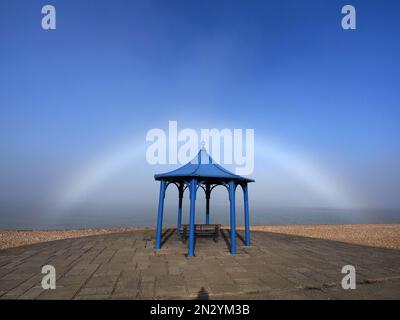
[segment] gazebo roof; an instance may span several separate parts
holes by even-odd
[[[160,174],[155,174],[155,180],[183,180],[186,178],[201,178],[213,180],[225,181],[229,181],[233,180],[241,182],[254,182],[254,180],[237,175],[227,170],[215,162],[203,147],[198,153],[196,157],[191,160],[190,162],[175,170],[166,173]]]

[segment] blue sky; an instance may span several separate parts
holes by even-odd
[[[177,120],[181,128],[254,128],[258,141],[271,140],[292,154],[304,156],[337,181],[343,192],[358,198],[358,205],[368,207],[400,207],[399,131],[400,35],[400,4],[396,1],[350,1],[357,11],[357,30],[341,29],[341,9],[348,1],[221,1],[70,1],[42,1],[0,0],[0,145],[1,149],[0,174],[0,199],[2,203],[57,203],[55,194],[62,193],[65,184],[104,155],[131,140],[144,144],[147,130],[157,127],[166,129],[170,120]],[[158,190],[151,174],[165,169],[161,167],[149,167],[142,159],[117,172],[90,192],[92,202],[103,200],[105,194],[112,194],[110,201],[125,201],[134,206],[150,202]],[[320,206],[325,204],[318,195],[303,190],[302,182],[295,179],[278,164],[274,166],[266,159],[256,162],[255,178],[258,184],[269,196],[255,195],[254,201],[262,204]],[[57,12],[57,30],[44,32],[41,27],[41,7],[45,4],[55,5]],[[138,188],[142,183],[148,188],[149,198],[132,200],[128,190]],[[132,172],[141,172],[140,176],[144,181],[138,182]]]

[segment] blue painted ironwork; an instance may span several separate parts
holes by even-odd
[[[206,184],[205,190],[206,200],[206,224],[208,225],[210,222],[210,216],[209,218],[210,212],[210,197],[211,191],[210,184]]]
[[[248,194],[248,188],[247,184],[246,184],[242,186],[244,198],[244,210],[245,230],[245,240],[246,246],[250,246],[250,228],[249,213]]]
[[[230,181],[229,184],[229,190],[230,210],[230,236],[231,254],[234,255],[236,254],[236,227],[235,206],[235,193],[236,185],[234,181]]]
[[[164,203],[166,186],[166,182],[165,180],[161,180],[160,185],[159,197],[158,214],[157,222],[156,241],[155,248],[160,250],[161,246],[161,242],[162,228],[163,217]]]
[[[203,147],[192,161],[181,167],[173,171],[155,175],[155,180],[160,181],[160,195],[158,213],[156,237],[156,242],[155,246],[158,250],[161,246],[162,223],[163,217],[164,201],[166,189],[169,184],[174,184],[178,187],[179,193],[178,216],[177,222],[178,236],[180,236],[180,232],[182,220],[182,200],[184,191],[188,188],[190,193],[189,241],[188,248],[188,256],[194,256],[195,236],[194,228],[195,226],[195,205],[197,189],[201,187],[204,189],[206,196],[206,224],[210,224],[210,196],[212,191],[216,186],[223,185],[228,189],[230,202],[231,244],[231,253],[236,254],[236,243],[235,190],[237,185],[241,185],[243,189],[244,195],[245,236],[246,245],[250,245],[250,229],[249,216],[248,189],[247,185],[254,180],[237,175],[227,170],[215,162]]]
[[[178,213],[177,230],[178,236],[180,239],[181,234],[181,230],[182,214],[182,205],[184,190],[184,185],[182,181],[179,185],[179,198],[178,209]]]
[[[189,241],[188,256],[190,257],[194,256],[195,235],[195,206],[197,187],[197,183],[196,179],[192,179],[190,183],[190,213],[189,234]]]

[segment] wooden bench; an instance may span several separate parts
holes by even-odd
[[[195,236],[206,237],[211,237],[215,240],[213,241],[218,241],[219,233],[220,233],[221,225],[219,224],[195,224]],[[189,231],[190,227],[189,224],[185,224],[181,225],[181,238],[185,243],[189,235]]]

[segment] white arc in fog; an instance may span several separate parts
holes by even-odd
[[[86,196],[95,191],[98,186],[106,182],[111,176],[127,167],[138,160],[144,153],[143,148],[137,146],[143,146],[143,143],[130,143],[101,157],[96,161],[86,166],[73,175],[62,192],[58,202],[61,208],[65,209],[84,200]]]
[[[255,151],[256,157],[256,168],[261,165],[261,161],[257,162],[257,158],[261,157],[266,160],[273,161],[311,190],[328,204],[334,207],[356,207],[355,201],[346,194],[348,194],[343,185],[340,185],[331,175],[324,172],[317,166],[313,164],[299,155],[264,139],[260,144],[256,142]],[[100,158],[95,162],[82,169],[74,175],[67,187],[62,190],[61,195],[58,200],[59,207],[65,209],[85,200],[85,197],[96,190],[96,188],[106,182],[111,176],[136,162],[140,158],[145,156],[145,151],[143,147],[143,142],[130,143]],[[262,184],[262,176],[254,176],[256,183]],[[148,179],[154,179],[150,175]]]
[[[292,176],[303,183],[304,186],[311,190],[329,205],[334,207],[345,208],[352,208],[358,206],[358,202],[354,200],[354,196],[349,196],[349,192],[345,186],[337,181],[332,175],[325,172],[322,168],[301,156],[300,154],[292,152],[276,145],[266,140],[262,140],[262,142],[256,145],[256,156],[272,161],[284,169]],[[260,165],[256,162],[256,166]]]

